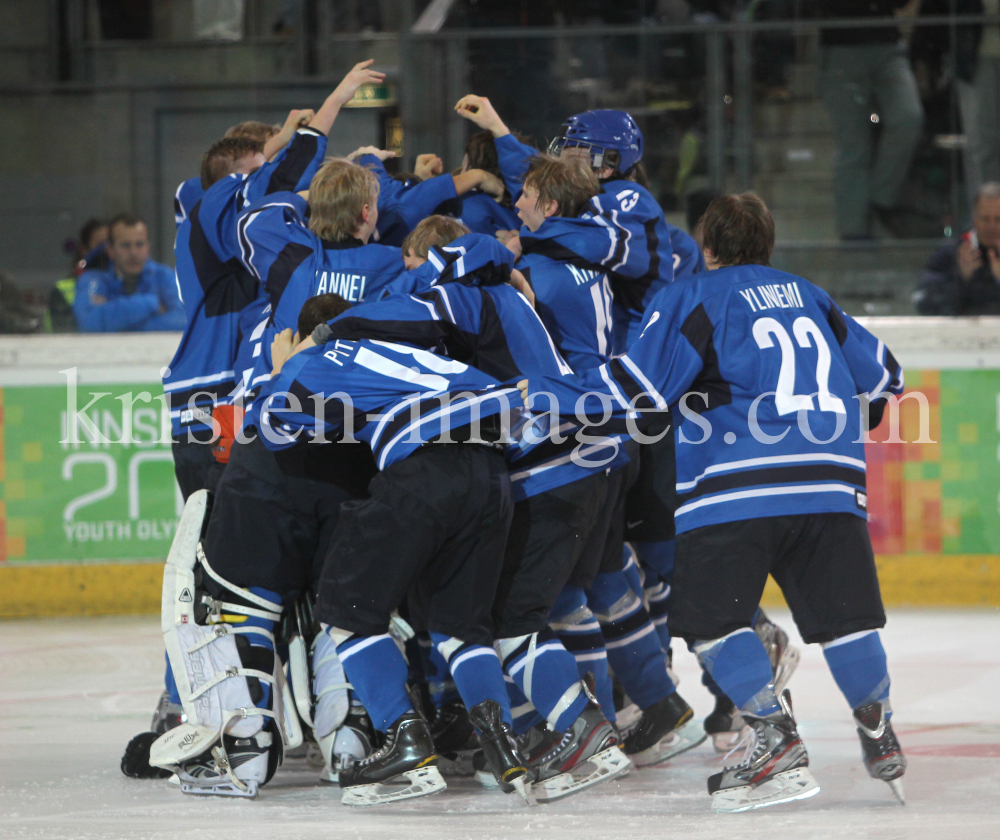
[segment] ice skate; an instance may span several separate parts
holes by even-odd
[[[269,781],[281,761],[280,737],[277,741],[271,731],[264,730],[248,738],[239,738],[224,734],[221,747],[217,741],[215,746],[177,766],[176,773],[182,792],[187,794],[240,797],[254,799],[262,785]],[[170,731],[178,737],[190,738],[195,736],[183,726]],[[164,738],[154,748],[154,759],[156,749],[170,750],[169,738]]]
[[[754,624],[753,629],[764,645],[771,663],[774,680],[775,692],[779,697],[786,686],[798,664],[800,656],[798,648],[790,644],[788,635],[777,625],[773,623],[761,609]]]
[[[469,776],[474,773],[472,756],[480,747],[474,726],[470,721],[469,713],[460,699],[443,704],[436,714],[430,730],[439,759],[439,769],[444,775]]]
[[[515,791],[529,804],[534,804],[530,792],[530,777],[524,760],[519,753],[516,742],[507,724],[502,722],[500,705],[495,700],[487,700],[473,707],[468,718],[479,731],[479,741],[482,746],[482,754],[498,785],[504,793],[511,793]]]
[[[905,804],[905,795],[901,779],[905,772],[907,763],[890,721],[886,719],[884,706],[878,701],[858,708],[853,712],[862,748],[862,758],[869,775],[873,778],[885,781],[901,804]]]
[[[570,727],[557,741],[546,738],[522,739],[520,745],[534,777],[533,792],[538,802],[552,802],[599,783],[625,775],[631,768],[631,762],[618,746],[618,737],[612,724],[607,720],[592,695],[587,705]]]
[[[339,785],[343,790],[342,803],[346,805],[370,806],[438,793],[447,787],[436,765],[438,759],[429,730],[421,717],[411,712],[400,717],[387,731],[385,745],[365,759],[344,765],[339,771]]]
[[[708,738],[706,732],[694,720],[691,708],[676,691],[642,711],[641,717],[625,738],[623,746],[625,752],[637,767],[654,766],[698,745]]]
[[[708,778],[708,790],[712,797],[711,810],[717,813],[734,813],[811,797],[821,790],[808,769],[808,756],[797,732],[790,706],[788,692],[781,699],[782,710],[766,717],[743,716],[750,730],[747,734],[747,745],[742,762]]]
[[[705,732],[712,738],[714,749],[719,753],[727,753],[735,747],[745,734],[746,725],[739,711],[728,697],[724,695],[716,696],[716,703],[714,711],[706,717],[703,724]]]

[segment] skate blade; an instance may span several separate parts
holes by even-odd
[[[670,732],[655,745],[647,749],[629,756],[636,767],[651,767],[667,761],[673,757],[697,746],[704,742],[708,737],[700,724],[692,720]]]
[[[533,789],[537,803],[549,803],[573,794],[597,784],[624,776],[631,770],[632,764],[629,758],[615,745],[598,753],[577,765],[570,771],[534,784]]]
[[[181,791],[186,794],[200,796],[217,796],[256,799],[258,794],[258,785],[256,781],[246,782],[247,787],[245,791],[230,782],[219,782],[201,785],[195,782],[191,782],[181,779],[180,783]]]
[[[712,734],[713,746],[716,752],[722,754],[728,753],[734,749],[744,737],[748,728],[744,725],[740,730],[715,733]]]
[[[786,686],[799,663],[800,657],[800,652],[796,646],[787,645],[780,658],[774,676],[775,694],[779,696]]]
[[[780,773],[756,786],[749,785],[718,791],[712,794],[711,810],[715,813],[734,813],[812,797],[821,790],[807,767],[802,767]]]
[[[511,782],[517,794],[530,806],[537,806],[538,803],[533,793],[531,784],[526,777],[519,777]]]
[[[897,779],[887,781],[887,783],[900,804],[904,805],[906,804],[905,793],[901,779],[897,778]]]
[[[396,779],[404,778],[410,783],[403,787],[393,786],[389,784],[379,783],[355,786],[344,788],[341,802],[345,805],[363,807],[379,805],[402,800],[435,794],[446,789],[447,786],[437,767],[431,766],[404,772]]]

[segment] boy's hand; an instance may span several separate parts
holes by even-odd
[[[471,121],[481,129],[488,130],[496,137],[506,136],[510,132],[493,107],[488,98],[469,94],[461,98],[455,106],[455,111],[461,116]]]

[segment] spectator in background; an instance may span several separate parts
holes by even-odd
[[[897,26],[865,28],[822,29],[819,88],[831,121],[837,152],[835,168],[836,228],[842,240],[871,239],[871,218],[873,214],[895,236],[913,235],[914,213],[899,206],[908,171],[922,131],[923,111],[917,85]],[[814,0],[815,14],[822,18],[888,17],[907,4],[907,0]],[[875,146],[873,112],[878,115],[879,141]]]
[[[957,56],[956,66],[958,101],[966,142],[964,158],[966,181],[971,196],[978,196],[978,188],[982,183],[1000,181],[1000,26],[993,24],[980,27],[970,27],[978,37],[963,40],[969,54]],[[1000,14],[1000,0],[964,0],[970,14]]]
[[[78,331],[73,310],[77,280],[86,269],[95,269],[102,270],[107,268],[109,260],[105,246],[108,238],[108,222],[103,219],[92,217],[85,222],[81,229],[77,240],[69,276],[56,281],[49,294],[48,309],[45,320],[46,331],[61,333]]]
[[[106,247],[111,263],[106,269],[89,269],[83,272],[77,283],[73,307],[79,330],[83,332],[159,331],[182,330],[186,323],[173,269],[149,259],[150,247],[146,225],[139,217],[129,214],[120,214],[109,222],[109,237]]]
[[[973,227],[957,240],[943,245],[932,254],[925,267],[912,299],[921,315],[1000,315],[1000,182],[988,182],[979,188],[973,210]]]

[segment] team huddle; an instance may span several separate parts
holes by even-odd
[[[544,155],[511,132],[484,97],[465,96],[454,110],[477,126],[460,168],[449,174],[434,155],[419,156],[416,174],[389,176],[386,152],[366,146],[346,158],[326,159],[328,132],[359,86],[383,79],[366,61],[355,67],[317,111],[293,111],[281,129],[254,122],[236,125],[204,155],[200,177],[181,184],[176,194],[176,271],[188,325],[165,377],[177,478],[186,502],[164,572],[162,624],[167,658],[165,689],[150,729],[130,741],[121,764],[127,776],[170,779],[186,793],[255,797],[292,750],[316,756],[348,805],[375,805],[443,791],[449,774],[473,775],[485,786],[536,803],[558,800],[641,768],[662,765],[710,738],[718,752],[744,751],[707,780],[713,812],[743,811],[818,794],[786,689],[799,653],[758,607],[769,573],[779,583],[804,641],[819,644],[855,719],[866,769],[903,800],[904,757],[892,728],[887,662],[878,631],[885,622],[866,519],[864,438],[903,387],[903,372],[886,347],[807,280],[769,268],[775,228],[764,202],[750,194],[715,198],[698,224],[702,245],[668,222],[644,182],[642,134],[630,114],[602,109],[571,116]],[[670,658],[674,636],[696,654],[716,709],[701,723],[678,692]]]

